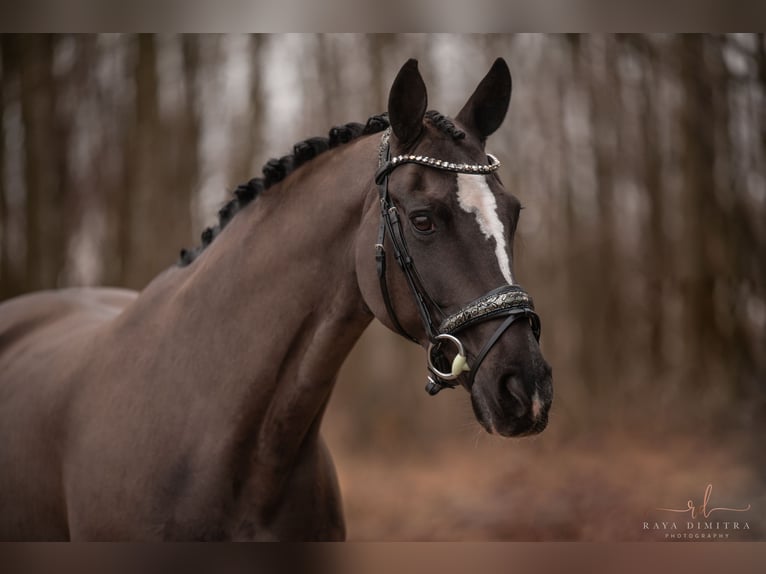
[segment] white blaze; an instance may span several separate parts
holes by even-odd
[[[508,284],[514,284],[506,242],[504,227],[497,214],[497,202],[486,181],[486,176],[460,173],[457,177],[458,183],[458,192],[457,196],[460,207],[465,211],[474,215],[485,238],[495,240],[495,254],[502,274]]]

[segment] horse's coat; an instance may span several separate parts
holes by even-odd
[[[326,151],[291,173],[279,173],[270,187],[243,190],[253,202],[242,202],[235,216],[225,212],[227,224],[203,251],[183,254],[184,266],[170,267],[138,294],[116,289],[71,289],[26,295],[0,305],[0,539],[172,540],[207,539],[304,540],[345,538],[345,527],[333,462],[318,430],[339,368],[356,340],[375,315],[390,327],[381,296],[373,258],[379,211],[374,179],[380,136],[367,135]],[[425,236],[408,223],[405,232],[424,279],[448,313],[509,279],[500,271],[472,214],[458,208],[455,177],[421,166],[406,166],[390,178],[391,196],[405,218],[430,217],[436,230]],[[427,117],[425,87],[413,61],[403,66],[389,97],[393,149],[475,163],[484,157],[483,140],[501,124],[510,98],[510,76],[504,62],[498,61],[457,117],[466,137],[457,139],[458,128],[438,126]],[[479,423],[505,436],[539,432],[545,426],[552,393],[550,371],[527,324],[517,324],[503,335],[469,389]],[[424,333],[402,275],[392,270],[388,275],[390,294],[406,329],[424,342]],[[496,199],[495,214],[512,229],[518,203],[493,176],[486,181]],[[466,348],[474,353],[493,326],[487,322],[465,334]]]

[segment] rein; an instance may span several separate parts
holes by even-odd
[[[416,304],[429,343],[427,354],[429,373],[425,391],[434,396],[444,388],[455,388],[457,380],[464,372],[468,372],[468,389],[472,386],[477,371],[489,352],[508,328],[520,318],[528,318],[535,338],[539,341],[541,324],[530,296],[518,285],[504,285],[469,303],[451,315],[446,316],[427,291],[408,250],[397,208],[391,200],[388,189],[388,179],[391,172],[402,164],[413,163],[454,173],[477,174],[488,174],[498,169],[501,162],[494,156],[487,153],[487,165],[455,163],[419,155],[400,155],[390,158],[390,128],[383,133],[379,149],[379,166],[374,178],[378,188],[381,213],[381,219],[376,246],[376,263],[381,292],[389,318],[397,332],[416,343],[420,343],[403,328],[395,312],[387,285],[385,239],[389,235],[394,257],[404,274]],[[467,361],[464,346],[456,334],[479,323],[501,317],[507,317],[494,333],[485,343],[469,367]],[[444,353],[443,345],[451,342],[457,352],[451,364]],[[442,320],[437,326],[433,320],[431,309],[437,312]]]

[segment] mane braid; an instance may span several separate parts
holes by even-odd
[[[262,191],[281,181],[302,165],[328,150],[345,144],[359,137],[381,132],[389,127],[388,115],[384,113],[370,117],[365,124],[354,122],[331,128],[327,137],[312,137],[294,144],[292,154],[268,160],[262,169],[263,177],[250,179],[247,183],[241,184],[232,192],[234,196],[218,210],[218,223],[214,226],[206,228],[201,235],[201,245],[190,250],[181,249],[177,266],[184,267],[191,264],[225,227],[236,213],[259,196]],[[456,126],[451,119],[434,110],[430,110],[424,115],[427,121],[454,140],[459,140],[465,138],[465,133]]]
[[[425,116],[430,122],[433,125],[445,134],[450,136],[454,140],[459,140],[464,139],[466,135],[464,131],[458,128],[451,119],[435,110],[430,110],[426,112]]]

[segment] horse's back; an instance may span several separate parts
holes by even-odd
[[[55,340],[56,335],[66,335],[66,340],[77,333],[100,325],[119,314],[125,306],[136,298],[135,292],[120,289],[102,288],[80,288],[55,291],[43,291],[17,297],[0,304],[0,365],[18,361],[21,352],[30,352],[34,353],[36,349],[50,346],[57,347],[59,342]]]
[[[66,441],[66,407],[76,389],[78,371],[88,360],[88,351],[98,337],[98,329],[104,326],[135,298],[135,293],[116,289],[69,289],[35,293],[15,298],[0,304],[0,470],[0,539],[67,538],[66,509],[62,489],[61,461]],[[39,523],[29,522],[34,516]]]
[[[93,289],[84,288],[39,292],[15,298],[0,304],[0,411],[5,406],[14,387],[29,388],[35,384],[47,386],[45,381],[36,382],[38,373],[53,385],[57,387],[68,370],[66,366],[75,364],[81,356],[78,352],[94,334],[95,330],[108,324],[109,320],[117,316],[137,295],[133,292],[116,289]]]

